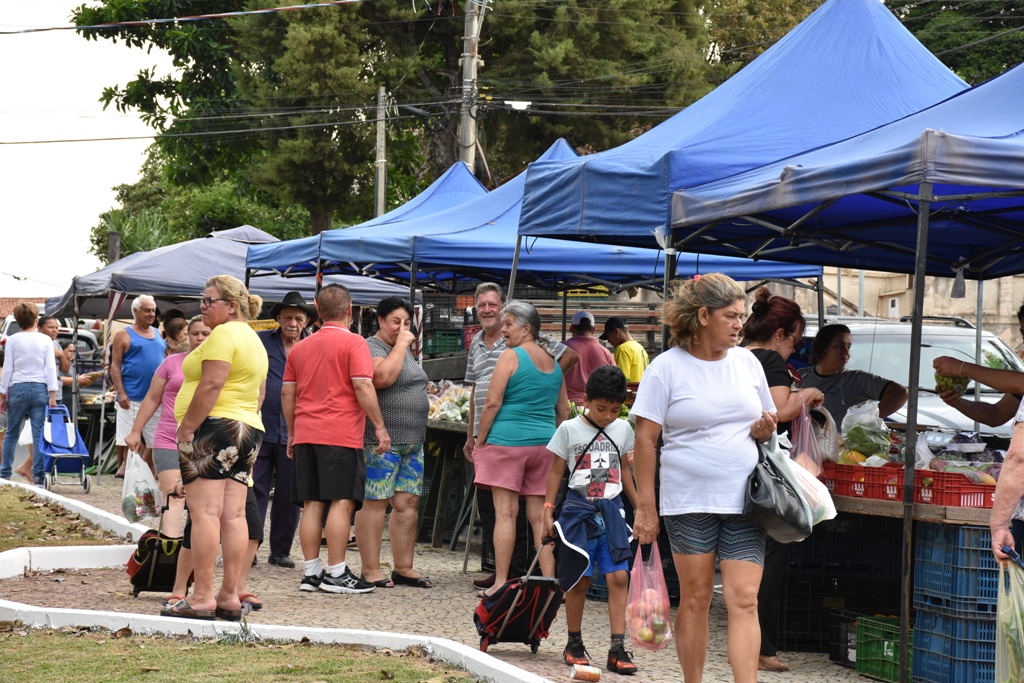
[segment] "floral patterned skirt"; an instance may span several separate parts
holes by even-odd
[[[233,479],[243,484],[247,484],[253,464],[257,456],[263,436],[263,432],[245,423],[235,420],[217,417],[208,417],[198,428],[191,443],[178,442],[179,460],[183,483],[188,484],[197,478],[214,479]]]

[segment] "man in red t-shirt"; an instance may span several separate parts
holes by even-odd
[[[344,560],[352,515],[363,503],[366,471],[363,450],[364,425],[367,417],[375,427],[379,454],[390,449],[390,438],[386,431],[372,382],[373,368],[369,348],[364,338],[350,332],[351,298],[346,287],[332,283],[316,294],[315,305],[323,324],[319,331],[295,345],[287,359],[283,379],[281,403],[288,430],[287,455],[293,459],[292,501],[303,507],[298,534],[306,568],[299,590],[338,593],[364,593],[374,591],[374,585],[355,576]],[[320,559],[322,528],[327,536],[328,565],[323,569]],[[330,503],[326,524],[322,524],[324,507]]]
[[[589,311],[581,310],[574,314],[571,324],[572,336],[563,343],[579,356],[579,362],[564,373],[564,377],[568,398],[582,408],[585,387],[591,372],[598,367],[615,364],[611,352],[594,336],[595,318]]]

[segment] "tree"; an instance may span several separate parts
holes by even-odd
[[[165,174],[166,162],[155,145],[150,150],[139,181],[114,188],[119,206],[100,215],[100,222],[91,229],[90,252],[103,261],[107,260],[108,231],[114,230],[121,233],[121,256],[204,236],[211,232],[247,224],[256,226],[282,240],[298,238],[306,234],[306,214],[299,206],[283,207],[275,204],[271,198],[242,180],[223,180],[202,185],[180,186],[168,181]]]
[[[887,4],[894,13],[921,42],[964,80],[974,86],[1006,71],[1019,63],[1024,49],[1024,2],[993,0],[982,2],[966,0],[950,2],[912,2],[908,0],[897,0]]]

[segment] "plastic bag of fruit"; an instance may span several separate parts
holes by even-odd
[[[792,459],[815,477],[820,477],[822,473],[822,461],[817,440],[813,428],[807,405],[803,403],[800,414],[793,421],[791,426],[792,446],[790,453]]]
[[[122,495],[122,511],[126,519],[133,523],[149,518],[159,518],[163,502],[162,495],[156,480],[150,468],[136,451],[129,451],[125,471]]]
[[[660,650],[672,640],[670,604],[657,542],[649,546],[639,546],[631,572],[626,614],[631,641],[635,646],[652,651]],[[649,547],[649,556],[644,560],[643,553],[644,549]]]

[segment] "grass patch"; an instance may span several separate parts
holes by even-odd
[[[0,486],[0,552],[21,547],[122,544],[123,540],[115,534],[106,531],[83,519],[76,513],[67,510],[58,504],[38,497],[17,487]]]
[[[206,683],[226,681],[233,683],[364,683],[378,681],[401,683],[463,683],[474,680],[467,672],[429,659],[423,652],[416,650],[397,652],[340,645],[246,643],[137,635],[126,628],[114,633],[72,628],[38,631],[28,629],[17,623],[0,623],[0,648],[5,654],[0,660],[0,681],[17,681],[21,683],[136,683],[141,680],[150,683]]]

